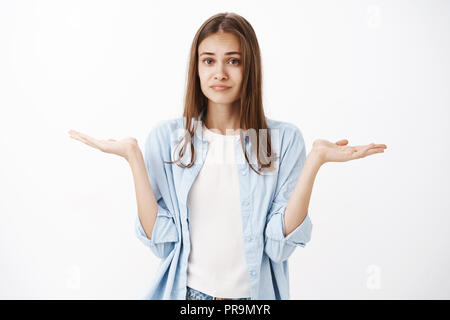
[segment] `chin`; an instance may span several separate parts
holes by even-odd
[[[239,99],[239,97],[235,98],[236,97],[226,96],[225,95],[221,96],[220,94],[213,94],[208,97],[208,99],[216,103],[225,104],[231,104],[235,102],[235,101]]]
[[[216,99],[209,99],[212,101],[217,104],[231,104],[235,101],[228,99],[224,100]]]

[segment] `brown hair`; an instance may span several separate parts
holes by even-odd
[[[204,122],[208,100],[201,90],[200,82],[198,74],[198,47],[202,40],[211,35],[220,32],[227,32],[235,35],[240,41],[243,71],[243,75],[240,99],[240,128],[245,129],[252,128],[249,132],[266,132],[267,136],[261,142],[259,134],[253,134],[249,136],[253,142],[256,135],[257,157],[259,169],[275,170],[271,166],[273,159],[270,136],[264,113],[262,99],[262,71],[260,51],[256,35],[250,23],[238,14],[225,12],[214,15],[206,20],[196,33],[191,46],[183,117],[186,117],[185,135],[178,143],[177,148],[184,139],[184,146],[179,150],[179,158],[174,161],[163,161],[168,164],[176,163],[183,168],[190,168],[194,163],[195,152],[192,140],[198,123],[196,119],[192,129],[191,124],[192,118],[197,119],[203,110],[204,112],[201,121]],[[190,143],[191,155],[190,163],[186,165],[182,164],[180,160],[184,155],[188,143]],[[250,163],[246,152],[242,130],[240,130],[241,144],[247,162],[254,171],[259,174]],[[264,145],[267,140],[267,153],[260,149],[260,144]]]

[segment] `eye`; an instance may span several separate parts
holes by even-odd
[[[212,63],[212,59],[208,58],[206,58],[202,60],[204,64],[205,62],[207,65],[211,65]],[[238,65],[240,64],[240,60],[238,59],[231,59],[228,61],[233,61],[236,63],[230,63],[233,65]],[[211,63],[206,62],[208,61],[211,61]]]

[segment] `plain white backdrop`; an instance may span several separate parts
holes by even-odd
[[[385,143],[388,147],[385,153],[343,163],[327,163],[319,170],[314,186],[309,210],[313,225],[312,241],[304,248],[298,247],[289,260],[291,299],[450,299],[450,293],[450,196],[449,108],[450,104],[450,1],[277,1],[26,1],[0,0],[0,299],[139,299],[151,283],[159,261],[134,235],[134,220],[137,209],[131,170],[124,159],[97,150],[69,137],[68,130],[73,129],[98,138],[137,137],[141,148],[150,129],[159,121],[181,116],[189,50],[195,32],[208,17],[219,12],[235,12],[245,17],[254,27],[262,51],[264,108],[268,117],[296,124],[302,131],[309,152],[314,139],[323,138],[334,142],[346,138],[350,145]]]

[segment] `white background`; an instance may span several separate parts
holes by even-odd
[[[160,262],[134,235],[134,221],[137,209],[131,170],[124,159],[99,151],[69,137],[67,130],[74,129],[98,138],[136,137],[141,147],[149,130],[159,121],[181,116],[189,50],[195,32],[208,17],[219,12],[235,12],[246,18],[255,29],[262,52],[263,65],[264,107],[268,117],[296,124],[302,131],[309,151],[315,138],[333,141],[345,138],[353,145],[384,142],[388,147],[385,153],[343,163],[327,163],[319,171],[314,186],[310,206],[310,214],[314,225],[312,239],[305,248],[297,248],[289,260],[291,299],[450,299],[449,170],[450,1],[125,1],[23,1],[1,0],[0,8],[0,299],[139,299],[147,289]]]

